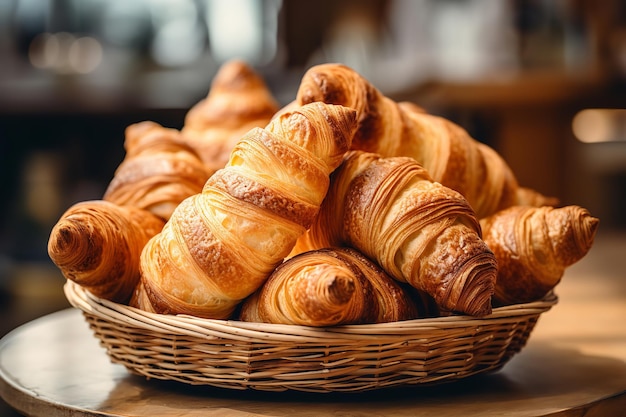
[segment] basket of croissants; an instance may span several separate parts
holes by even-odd
[[[182,129],[168,128],[150,120],[131,124],[125,129],[125,155],[100,200],[78,202],[67,210],[52,229],[48,245],[49,256],[67,279],[64,288],[69,302],[80,310],[112,361],[145,378],[172,380],[195,385],[271,391],[354,392],[398,386],[440,383],[500,369],[525,345],[540,315],[558,303],[554,290],[566,268],[584,257],[592,245],[599,221],[585,209],[576,205],[562,206],[555,199],[519,185],[511,169],[494,149],[470,137],[463,128],[410,102],[393,101],[354,70],[342,64],[321,64],[306,70],[293,101],[280,108],[260,75],[244,62],[235,60],[224,63],[213,79],[208,95],[188,110]]]

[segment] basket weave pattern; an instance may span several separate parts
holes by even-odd
[[[66,296],[71,304],[82,311],[91,328],[113,362],[122,364],[131,372],[150,378],[173,380],[195,385],[205,385],[233,389],[252,389],[268,391],[293,390],[315,392],[334,392],[361,391],[403,385],[428,384],[454,380],[481,373],[499,369],[525,345],[540,315],[556,304],[558,298],[553,293],[538,302],[495,308],[490,316],[483,318],[455,316],[379,324],[357,325],[322,328],[204,319],[188,316],[168,316],[146,312],[98,298],[70,280],[64,286]]]

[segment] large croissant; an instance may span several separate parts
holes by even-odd
[[[244,62],[239,60],[231,60],[221,66],[213,80],[207,97],[195,104],[187,113],[181,132],[190,145],[194,147],[207,167],[213,171],[224,167],[228,160],[231,152],[235,145],[242,136],[253,127],[265,127],[279,107],[262,78],[248,65]]]
[[[540,208],[517,206],[503,210],[481,220],[485,241],[494,253],[498,263],[498,273],[493,301],[498,304],[513,304],[534,301],[543,297],[559,283],[566,268],[584,257],[592,246],[599,220],[582,207],[572,205],[559,208],[545,207]]]
[[[199,193],[212,172],[205,167],[196,152],[182,140],[178,130],[164,127],[154,122],[146,121],[127,126],[125,133],[125,142],[126,156],[117,169],[102,199],[121,205],[131,205],[147,210],[166,220],[170,217],[175,207],[184,199],[191,195]]]
[[[342,64],[322,64],[309,69],[302,78],[295,102],[286,107],[291,107],[317,101],[343,105],[356,109],[359,115],[359,125],[351,148],[378,153],[384,156],[411,156],[423,165],[435,180],[463,194],[480,218],[484,217],[501,209],[521,202],[517,195],[519,189],[523,195],[519,198],[538,205],[555,204],[555,199],[543,197],[533,190],[520,187],[511,169],[495,150],[471,138],[465,130],[447,119],[429,114],[410,102],[399,103],[387,97],[357,72]],[[531,194],[537,196],[529,198]]]
[[[356,250],[345,248],[327,248],[305,252],[290,258],[277,267],[260,289],[247,299],[242,307],[240,318],[244,321],[263,322],[281,324],[292,324],[318,327],[335,325],[392,322],[436,315],[434,303],[429,303],[430,297],[412,298],[413,292],[409,292],[399,283],[384,272],[380,267]]]
[[[241,301],[260,287],[274,269],[291,251],[297,239],[312,223],[327,192],[330,174],[340,163],[350,144],[356,124],[356,111],[344,107],[315,103],[273,119],[264,129],[254,128],[245,135],[235,147],[228,163],[208,180],[202,192],[183,201],[177,208],[161,232],[147,243],[141,257],[141,283],[133,300],[140,308],[161,313],[182,313],[211,318],[227,318]]]
[[[454,311],[482,317],[491,312],[491,298],[496,276],[496,260],[481,238],[480,225],[466,199],[459,193],[432,180],[424,168],[410,157],[383,158],[376,154],[351,150],[331,177],[331,187],[315,223],[307,233],[300,238],[292,254],[316,248],[347,245],[356,248],[383,267],[391,276],[431,295],[443,311]]]
[[[48,243],[48,254],[66,278],[75,282],[86,288],[96,296],[120,303],[128,302],[139,279],[139,262],[140,254],[146,242],[160,231],[164,224],[163,220],[149,212],[132,206],[121,206],[102,200],[95,200],[77,203],[68,209],[53,227]]]

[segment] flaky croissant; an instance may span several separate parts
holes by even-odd
[[[494,303],[504,305],[531,302],[542,298],[560,282],[566,268],[583,258],[592,247],[599,221],[584,208],[574,205],[557,208],[518,206],[508,208],[481,220],[485,241],[495,255],[498,263],[498,272],[494,296]]]
[[[491,312],[491,301],[496,275],[496,260],[481,237],[480,225],[466,199],[459,193],[432,180],[424,168],[410,157],[383,158],[376,154],[351,150],[331,177],[331,186],[316,221],[307,233],[300,238],[292,254],[318,248],[336,246],[352,246],[377,262],[392,277],[432,296],[443,311],[454,311],[482,317]]]
[[[245,321],[301,325],[319,327],[336,325],[392,322],[436,315],[436,308],[430,297],[412,299],[413,292],[408,291],[376,264],[354,249],[353,248],[326,248],[302,253],[287,260],[276,268],[265,283],[243,303],[240,315],[241,320]]]
[[[196,150],[207,167],[213,171],[224,167],[228,161],[231,151],[242,136],[253,127],[265,127],[279,107],[263,79],[247,64],[240,60],[233,60],[225,63],[220,67],[212,82],[208,95],[192,107],[185,116],[184,124],[181,130],[183,136]]]
[[[48,254],[66,278],[75,282],[84,287],[97,296],[120,303],[127,303],[139,279],[139,262],[140,254],[146,242],[160,231],[164,224],[163,220],[149,212],[132,206],[120,206],[110,202],[101,200],[94,200],[77,203],[69,208],[61,217],[52,229],[48,243]]]
[[[103,199],[121,205],[129,205],[147,210],[167,221],[175,207],[184,199],[191,195],[199,193],[212,172],[206,168],[195,151],[183,141],[178,130],[164,127],[154,122],[146,121],[127,126],[125,134],[125,144],[126,156],[116,170],[113,178],[106,189]]]
[[[227,318],[241,301],[259,288],[279,263],[289,254],[297,239],[312,223],[327,192],[330,174],[340,163],[345,152],[349,148],[356,124],[356,111],[344,107],[315,103],[275,118],[264,128],[252,128],[236,145],[226,166],[211,176],[201,193],[184,200],[177,208],[161,232],[148,242],[140,258],[141,282],[133,299],[139,308],[160,313],[187,314],[208,318]]]
[[[343,105],[356,109],[359,115],[359,126],[351,148],[380,154],[385,157],[392,156],[408,156],[414,158],[427,169],[433,179],[463,194],[480,219],[503,208],[520,203],[517,194],[520,187],[511,169],[499,154],[492,148],[471,138],[465,130],[447,119],[429,114],[415,104],[406,102],[399,103],[387,97],[357,72],[342,64],[322,64],[310,68],[302,78],[295,101],[286,107],[291,107],[317,101]],[[555,204],[555,199],[544,197],[532,189],[523,188],[523,201],[539,205]],[[530,193],[536,196],[529,198]]]

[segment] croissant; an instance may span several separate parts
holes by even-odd
[[[511,169],[495,150],[469,136],[464,129],[447,119],[429,114],[415,104],[407,102],[397,102],[387,97],[357,72],[342,64],[322,64],[310,68],[302,78],[295,102],[286,106],[291,107],[317,101],[343,105],[356,109],[359,115],[359,126],[353,141],[352,148],[380,154],[384,157],[395,156],[411,156],[424,166],[433,179],[459,192],[467,199],[480,219],[501,209],[516,204],[519,185]],[[538,205],[555,204],[555,199],[543,196],[531,189],[525,189],[523,199]],[[530,193],[538,195],[533,199],[527,198]]]
[[[209,178],[201,193],[187,198],[178,206],[161,232],[149,241],[143,250],[140,261],[141,280],[133,299],[139,308],[166,314],[188,314],[208,318],[228,318],[241,301],[259,288],[270,274],[292,249],[297,239],[312,223],[327,192],[330,174],[340,163],[350,144],[356,123],[356,111],[344,107],[315,103],[275,118],[264,128],[252,128],[233,149],[229,163]]]
[[[485,241],[495,255],[499,266],[494,295],[494,303],[503,305],[529,302],[541,299],[560,282],[566,268],[583,258],[592,246],[599,222],[597,218],[591,216],[587,209],[574,205],[557,208],[518,206],[508,208],[481,220]]]
[[[253,127],[264,127],[270,120],[279,107],[260,75],[244,62],[239,60],[233,60],[227,62],[220,67],[213,80],[207,97],[198,102],[187,112],[181,132],[189,144],[194,147],[207,167],[213,171],[224,167],[228,161],[231,151],[242,136]]]
[[[244,302],[240,315],[240,320],[281,324],[291,324],[320,327],[337,325],[392,322],[436,315],[436,307],[427,296],[413,300],[411,292],[406,291],[399,283],[384,272],[380,267],[356,250],[345,247],[343,248],[327,248],[301,253],[279,265],[262,286]]]
[[[127,126],[125,133],[125,142],[126,156],[117,169],[104,194],[103,199],[120,205],[132,205],[149,211],[165,220],[169,219],[174,209],[184,198],[200,192],[211,173],[203,164],[196,152],[183,141],[178,130],[164,127],[154,122],[145,121]]]
[[[120,303],[127,303],[139,279],[139,260],[141,251],[148,240],[162,229],[165,221],[149,212],[132,206],[120,206],[110,202],[101,200],[94,200],[77,203],[69,208],[56,223],[51,232],[48,243],[48,255],[66,278],[73,281],[86,288],[96,296]]]
[[[307,233],[299,239],[291,255],[307,250],[333,246],[352,246],[378,263],[392,277],[432,296],[442,311],[466,313],[475,316],[483,316],[491,312],[491,298],[494,288],[497,268],[494,256],[481,238],[480,225],[466,199],[459,193],[432,180],[426,170],[410,157],[383,158],[376,154],[360,151],[347,152],[343,162],[331,177],[331,185],[316,221]]]

